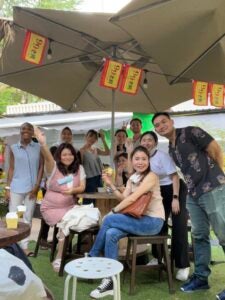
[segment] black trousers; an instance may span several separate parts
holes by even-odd
[[[187,222],[188,216],[186,206],[186,202],[187,190],[186,186],[182,180],[180,180],[180,188],[179,195],[180,211],[178,215],[173,214],[171,206],[173,198],[173,188],[172,184],[160,187],[161,191],[161,194],[163,198],[163,203],[165,211],[165,222],[160,234],[168,234],[168,227],[167,223],[170,213],[172,218],[172,238],[171,249],[172,257],[175,261],[175,268],[185,268],[190,266],[189,262],[188,249],[188,233]],[[156,245],[152,245],[152,255],[157,258],[158,257]]]

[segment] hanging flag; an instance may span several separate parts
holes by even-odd
[[[206,82],[197,81],[193,81],[193,95],[194,103],[195,105],[206,106],[208,105],[208,88],[209,84]]]
[[[120,87],[120,91],[124,93],[126,93],[134,95],[137,93],[139,85],[141,78],[142,73],[142,69],[137,68],[129,65],[126,65],[123,73],[123,77],[122,82]]]
[[[212,106],[219,107],[224,107],[224,101],[225,89],[224,85],[218,84],[210,84],[210,102]]]
[[[122,64],[116,61],[106,59],[103,70],[101,76],[100,82],[100,86],[101,86],[113,89],[117,89],[118,87],[121,74],[122,70]]]
[[[22,55],[22,59],[29,62],[34,64],[38,64],[38,65],[42,63],[43,57],[45,50],[47,38],[44,37],[40,35],[30,31],[27,31],[24,42]]]

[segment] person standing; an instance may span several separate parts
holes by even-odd
[[[142,121],[138,118],[133,118],[130,122],[130,129],[133,133],[132,144],[133,142],[133,148],[138,147],[136,146],[140,145],[140,141],[142,126]]]
[[[186,207],[186,201],[187,189],[184,183],[180,180],[174,163],[169,154],[157,149],[158,142],[158,138],[155,132],[151,131],[147,131],[141,135],[141,145],[146,147],[150,154],[150,161],[151,171],[152,171],[159,176],[160,188],[161,194],[163,199],[163,203],[165,211],[165,223],[160,233],[168,234],[168,227],[167,222],[171,213],[172,225],[172,242],[171,249],[177,270],[176,279],[182,281],[188,280],[189,270],[188,239],[187,219],[188,219]],[[149,265],[158,264],[158,254],[156,245],[152,245],[152,254],[154,258],[149,263]]]
[[[40,150],[40,145],[32,140],[34,133],[34,129],[32,124],[28,123],[23,123],[20,128],[20,141],[10,147],[10,159],[7,182],[6,191],[6,197],[9,201],[9,212],[17,211],[17,206],[23,204],[27,207],[23,217],[23,221],[32,225],[32,219],[36,203],[37,194],[38,192],[43,174],[43,159]],[[29,255],[28,245],[29,237],[21,241],[21,247],[25,253],[25,254]]]
[[[182,292],[191,292],[203,289],[209,289],[208,280],[210,273],[209,265],[211,256],[210,236],[210,224],[215,233],[225,253],[225,176],[222,169],[223,165],[223,156],[220,147],[213,137],[201,128],[191,126],[175,129],[173,121],[168,113],[164,112],[159,112],[154,115],[152,121],[156,131],[160,135],[166,137],[169,141],[169,152],[176,164],[181,170],[184,176],[188,188],[187,207],[190,215],[192,226],[192,232],[194,239],[194,245],[195,267],[194,272],[190,280],[181,287]],[[220,300],[225,300],[225,289],[215,297]]]
[[[105,140],[104,132],[102,131],[101,130],[98,134],[97,131],[91,129],[87,133],[85,138],[85,142],[84,146],[80,149],[81,159],[86,175],[86,187],[85,192],[90,193],[97,192],[97,188],[102,186],[102,181],[101,177],[102,173],[102,164],[99,155],[101,155],[106,156],[110,154],[110,151]],[[103,144],[104,149],[102,150],[96,147],[95,146],[98,140],[98,135],[101,139]],[[90,199],[86,198],[82,200],[84,205],[85,204],[95,203],[94,199]]]

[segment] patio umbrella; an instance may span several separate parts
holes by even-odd
[[[75,111],[112,111],[112,91],[99,86],[99,84],[103,57],[111,57],[122,62],[126,62],[142,68],[151,69],[148,89],[140,88],[136,96],[130,96],[115,90],[115,111],[132,111],[148,113],[166,109],[178,103],[191,98],[190,84],[182,84],[176,87],[171,87],[167,82],[160,69],[131,36],[107,20],[113,15],[105,14],[90,14],[78,12],[72,12],[14,7],[14,19],[11,26],[15,33],[14,41],[5,47],[1,60],[0,81],[56,103],[68,110]],[[51,39],[52,59],[48,60],[45,52],[42,66],[36,66],[22,60],[21,56],[26,30],[30,30]]]
[[[134,0],[110,20],[114,23],[118,25],[133,36],[133,37],[161,68],[166,75],[169,83],[184,82],[193,79],[212,82],[224,83],[225,73],[225,0],[139,0]]]
[[[112,134],[114,127],[114,112],[119,111],[123,112],[128,111],[149,113],[167,109],[173,105],[191,98],[191,86],[186,83],[171,87],[159,67],[130,35],[107,20],[113,15],[105,14],[92,14],[51,10],[14,7],[13,22],[8,24],[14,33],[14,40],[5,46],[1,60],[0,81],[56,103],[69,111],[112,111]],[[101,71],[103,63],[102,58],[110,57],[123,63],[128,63],[151,71],[148,88],[144,89],[140,87],[138,93],[134,96],[123,94],[118,91],[113,91],[99,86]],[[27,29],[48,38],[51,43],[52,56],[51,60],[47,60],[47,48],[44,57],[43,64],[39,66],[33,65],[21,59],[21,55],[25,36]],[[2,24],[6,26],[6,22],[2,20]]]

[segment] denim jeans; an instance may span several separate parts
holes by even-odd
[[[98,256],[103,251],[105,257],[114,259],[118,259],[118,242],[121,238],[125,237],[129,234],[140,235],[155,235],[159,233],[163,225],[164,221],[163,219],[154,217],[144,216],[139,219],[123,214],[117,213],[119,214],[113,214],[107,215],[104,219],[103,223],[97,236],[94,244],[89,254],[91,256]]]
[[[187,201],[187,208],[190,214],[191,221],[192,225],[192,232],[194,239],[194,247],[195,265],[195,269],[194,274],[201,279],[206,280],[210,274],[210,270],[209,265],[211,257],[210,232],[210,224],[218,239],[220,244],[225,252],[225,184],[209,192],[202,195],[197,199],[193,199],[192,197],[188,196]]]

